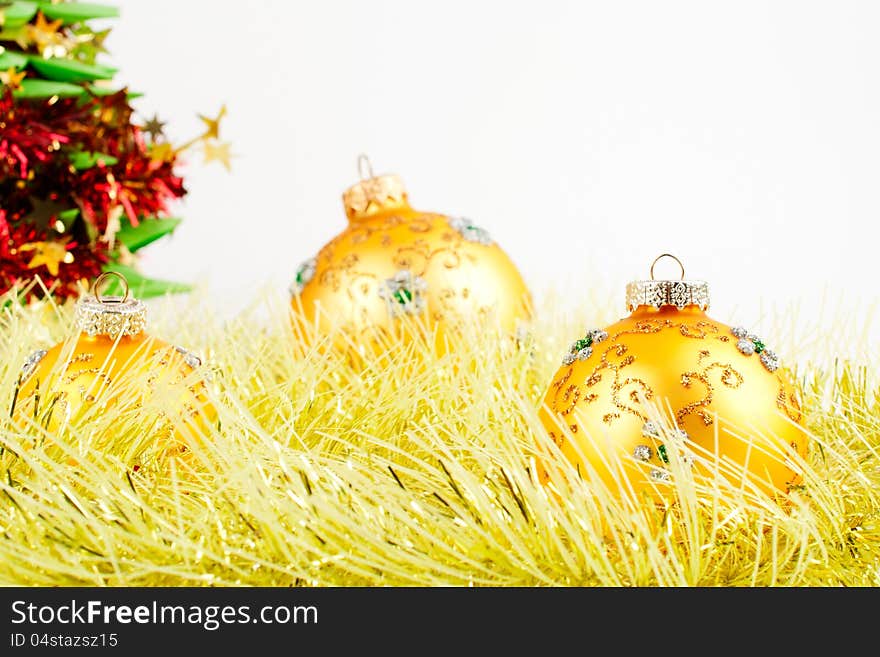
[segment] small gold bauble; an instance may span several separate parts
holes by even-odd
[[[386,343],[385,338],[410,338],[417,332],[423,336],[426,328],[436,337],[439,348],[443,332],[460,319],[476,316],[493,317],[505,331],[512,333],[530,313],[530,295],[517,268],[486,231],[466,219],[415,210],[410,206],[401,179],[393,175],[374,176],[370,168],[359,182],[342,194],[349,226],[322,248],[316,257],[300,265],[290,292],[295,313],[323,332],[336,328],[359,343]]]
[[[174,346],[146,334],[146,307],[141,301],[130,298],[124,276],[109,271],[95,282],[93,295],[85,295],[76,303],[75,316],[79,334],[46,350],[39,350],[29,356],[20,375],[13,413],[19,424],[34,422],[53,435],[66,426],[76,427],[83,422],[124,406],[124,415],[143,431],[156,438],[162,443],[157,452],[161,457],[178,456],[186,451],[184,438],[178,429],[184,425],[203,434],[215,411],[207,402],[205,380],[192,372],[202,364],[198,357],[183,348]],[[100,296],[98,285],[109,275],[119,276],[125,288],[125,296]],[[92,437],[98,444],[113,445],[113,427],[109,427],[106,436]],[[162,417],[149,416],[156,408],[161,408]],[[137,417],[130,417],[129,410],[139,413]]]
[[[676,469],[670,459],[679,459],[678,467],[693,469],[694,475],[719,473],[731,479],[744,477],[766,492],[786,491],[799,481],[794,456],[806,457],[807,439],[802,427],[799,402],[776,356],[759,337],[742,328],[732,328],[708,317],[708,287],[705,282],[684,280],[676,281],[655,280],[651,279],[628,284],[627,305],[632,314],[604,329],[590,330],[572,344],[548,390],[541,413],[543,424],[564,455],[583,473],[587,463],[613,491],[621,487],[620,467],[633,491],[661,493],[671,482]],[[538,470],[544,483],[550,477],[544,462]]]

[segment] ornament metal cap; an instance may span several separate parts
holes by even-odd
[[[366,218],[382,212],[408,206],[407,194],[402,181],[397,175],[375,175],[370,162],[366,155],[361,154],[358,158],[358,169],[361,180],[347,189],[342,196],[346,215],[350,221]]]
[[[659,309],[664,306],[674,306],[680,310],[690,305],[695,305],[704,311],[708,310],[710,301],[708,284],[704,281],[685,280],[685,269],[680,260],[672,254],[664,253],[657,257],[652,264],[650,270],[651,279],[633,281],[627,284],[626,291],[626,301],[627,309],[631,312],[635,310],[640,306],[647,306]],[[673,258],[681,269],[681,280],[654,280],[654,270],[656,263],[664,257]]]
[[[93,293],[85,295],[78,300],[75,309],[75,319],[78,329],[90,336],[105,335],[115,339],[120,336],[133,336],[142,332],[146,326],[146,306],[141,301],[131,297],[129,287],[126,278],[118,272],[105,272],[96,279],[92,287]],[[98,287],[110,277],[117,277],[123,285],[123,296],[102,296]]]

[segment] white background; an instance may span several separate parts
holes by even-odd
[[[756,316],[760,300],[781,304],[818,302],[822,294],[849,309],[869,309],[877,301],[877,223],[880,218],[880,2],[394,2],[381,0],[339,2],[125,0],[108,43],[120,82],[146,94],[135,103],[142,117],[157,112],[178,144],[201,130],[195,112],[211,114],[224,102],[229,110],[220,136],[233,143],[233,172],[192,159],[182,169],[190,195],[174,209],[185,221],[173,238],[145,249],[142,268],[151,275],[200,283],[226,314],[235,313],[252,300],[255,288],[286,289],[298,263],[311,255],[346,225],[339,194],[357,179],[355,160],[360,151],[370,155],[376,171],[401,174],[416,208],[467,216],[487,228],[517,263],[539,300],[549,290],[608,290],[622,304],[625,281],[646,276],[653,256],[669,250],[684,259],[689,275],[711,283],[716,318]]]

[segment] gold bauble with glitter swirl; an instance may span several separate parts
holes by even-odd
[[[416,335],[434,335],[434,347],[445,352],[444,335],[459,320],[497,321],[503,331],[512,334],[530,313],[531,297],[516,266],[486,231],[466,219],[412,209],[400,178],[393,175],[374,176],[369,167],[360,180],[342,195],[348,226],[298,269],[291,289],[294,314],[323,334],[335,329],[345,336],[337,344],[386,346],[394,338],[411,339]]]
[[[653,280],[648,280],[631,282],[627,288],[627,306],[632,314],[603,329],[588,330],[572,344],[547,391],[541,413],[543,423],[561,452],[582,474],[591,469],[613,491],[633,490],[638,495],[663,496],[676,476],[691,470],[695,478],[722,475],[733,485],[744,484],[769,494],[785,493],[800,481],[796,462],[807,455],[807,436],[802,428],[800,403],[776,355],[762,339],[743,328],[733,328],[708,317],[708,285],[699,281],[683,280]],[[549,458],[541,461],[538,473],[545,484],[551,478]]]
[[[98,435],[89,434],[90,449],[113,448],[117,432],[127,431],[156,439],[151,449],[159,460],[184,456],[187,449],[182,429],[190,436],[206,433],[216,411],[207,400],[205,378],[200,374],[201,360],[189,351],[146,334],[146,308],[143,303],[130,297],[124,277],[113,272],[100,276],[93,287],[96,292],[80,297],[75,309],[75,319],[79,333],[47,350],[37,350],[29,356],[21,372],[14,400],[13,415],[19,425],[34,423],[54,436],[70,427],[69,435],[83,435],[76,429],[112,410],[127,426],[108,427]],[[121,279],[125,288],[124,296],[101,296],[97,290],[101,280],[112,275]],[[137,465],[139,454],[128,454]]]

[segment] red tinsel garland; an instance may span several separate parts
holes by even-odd
[[[39,275],[60,301],[78,294],[77,282],[92,279],[101,272],[101,266],[117,255],[113,248],[113,235],[118,226],[111,220],[122,213],[131,224],[166,213],[169,202],[186,194],[181,177],[175,175],[176,153],[170,148],[156,154],[144,141],[140,128],[131,122],[132,110],[125,90],[106,96],[36,100],[16,99],[7,88],[0,98],[0,294]],[[47,242],[63,246],[65,257],[54,269],[33,256]],[[73,158],[85,153],[97,154],[94,162],[75,168]],[[55,247],[53,254],[64,253]]]

